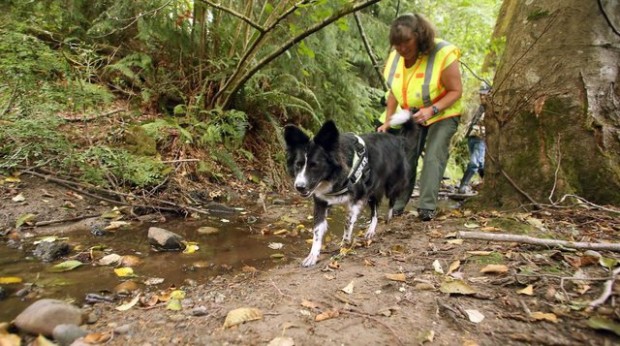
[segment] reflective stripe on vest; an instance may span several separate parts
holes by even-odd
[[[425,76],[424,83],[422,86],[422,96],[423,102],[426,107],[432,106],[432,101],[430,95],[430,83],[435,62],[435,58],[438,51],[449,44],[445,41],[441,41],[436,44],[434,49],[430,53],[425,72]]]
[[[398,63],[399,59],[400,59],[400,55],[396,52],[392,61],[389,74],[387,80],[387,84],[390,89],[391,89],[393,80]]]

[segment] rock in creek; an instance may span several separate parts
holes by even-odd
[[[82,322],[82,311],[78,307],[62,301],[54,299],[42,299],[33,303],[18,315],[14,321],[16,327],[25,332],[32,334],[42,334],[48,336],[52,335],[55,327],[62,324],[80,325]]]
[[[83,329],[76,325],[68,324],[60,324],[55,327],[53,331],[53,338],[59,345],[64,346],[68,346],[72,344],[75,340],[86,335],[87,335],[87,331]]]
[[[66,243],[62,242],[49,242],[43,241],[37,245],[33,252],[34,256],[40,259],[44,262],[51,262],[69,253],[71,249],[70,245]]]
[[[148,235],[149,243],[156,249],[162,251],[181,251],[185,249],[185,244],[182,243],[183,239],[180,235],[166,230],[161,228],[154,227],[150,227],[148,231]]]

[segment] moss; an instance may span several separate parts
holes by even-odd
[[[504,260],[503,255],[497,252],[494,252],[486,256],[473,256],[469,259],[473,262],[479,264],[487,265],[488,264],[500,264],[504,263]]]
[[[133,126],[129,127],[125,134],[125,149],[132,153],[136,155],[145,156],[155,156],[157,153],[156,141],[153,137],[149,136],[145,129],[140,126]]]
[[[496,218],[489,221],[488,225],[494,227],[498,228],[504,231],[517,234],[527,234],[535,230],[533,226],[518,221],[513,219],[507,218]]]
[[[538,20],[542,18],[550,16],[549,15],[549,11],[539,9],[535,9],[527,15],[527,20],[530,21]]]

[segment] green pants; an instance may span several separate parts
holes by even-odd
[[[447,164],[449,157],[450,142],[459,125],[460,117],[452,117],[432,124],[427,127],[422,127],[422,133],[418,147],[414,150],[408,151],[408,160],[411,169],[408,187],[404,190],[395,203],[394,210],[397,213],[403,211],[408,202],[415,187],[417,171],[418,160],[422,152],[425,151],[422,167],[419,185],[420,185],[420,195],[418,208],[423,209],[435,210],[437,205],[438,195],[440,186]]]

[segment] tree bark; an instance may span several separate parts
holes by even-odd
[[[620,36],[616,32],[620,19],[620,3],[616,1],[600,0],[600,8],[597,1],[561,0],[536,1],[504,0],[494,35],[497,42],[505,37],[505,49],[497,67],[491,104],[485,119],[487,134],[487,161],[483,191],[486,201],[495,206],[513,207],[532,202],[526,195],[539,203],[554,204],[567,194],[575,194],[595,203],[620,205]]]

